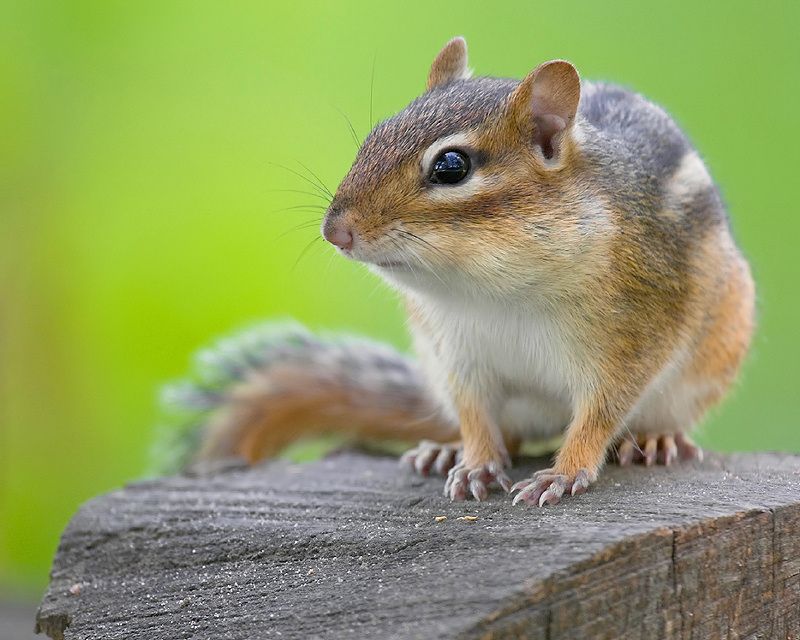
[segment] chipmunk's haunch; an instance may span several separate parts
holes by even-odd
[[[305,432],[332,426],[367,435],[428,438],[406,457],[419,472],[448,472],[445,491],[452,499],[485,498],[490,482],[519,491],[514,502],[556,504],[564,493],[581,494],[596,478],[610,446],[622,437],[620,460],[629,464],[638,453],[649,463],[697,456],[700,452],[685,435],[734,380],[753,328],[754,289],[748,266],[734,243],[718,191],[694,148],[665,112],[635,93],[614,86],[581,82],[572,64],[556,60],[538,66],[522,81],[468,77],[466,43],[459,37],[447,44],[432,64],[425,94],[371,131],[329,206],[321,232],[344,256],[363,262],[403,292],[421,367],[372,346],[326,345],[306,336],[303,345],[269,352],[270,366],[248,366],[210,424],[205,454],[235,451],[252,459]],[[513,486],[504,469],[522,440],[551,437],[566,434],[551,468]]]

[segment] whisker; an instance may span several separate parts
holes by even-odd
[[[361,143],[357,134],[350,120],[346,114],[340,109],[336,108],[336,109],[345,119],[349,128],[352,137],[357,149],[360,149]]]
[[[625,425],[625,430],[629,437],[622,438],[625,440],[630,440],[632,443],[636,451],[642,455],[642,457],[645,457],[645,452],[641,449],[635,436],[627,425]]]
[[[420,260],[427,268],[442,284],[447,290],[453,292],[449,286],[443,279],[440,275],[437,269],[433,268],[428,261],[421,257],[420,256]]]
[[[369,120],[369,129],[371,130],[375,125],[373,117],[373,103],[374,87],[375,73],[377,57],[377,48],[373,60],[370,88]]]
[[[392,230],[401,234],[419,245],[432,249],[439,255],[443,257],[448,261],[450,260],[446,253],[439,249],[434,245],[420,237],[412,233],[402,229],[396,228],[392,228]],[[449,286],[440,275],[437,269],[432,266],[423,256],[415,252],[414,257],[425,266],[427,270],[431,272],[442,284],[448,291],[452,291]],[[397,246],[402,250],[406,250],[408,248]]]
[[[412,239],[414,241],[429,247],[440,253],[444,253],[434,245],[415,234],[406,230],[398,228],[392,228],[392,230]]]
[[[295,230],[303,228],[319,228],[319,218],[311,220],[307,220],[296,225],[290,228],[290,230]]]
[[[359,262],[356,267],[360,276],[360,282],[364,282],[374,276],[367,265]]]
[[[442,250],[435,246],[435,245],[415,234],[406,230],[398,228],[392,228],[391,230],[401,234],[409,238],[416,243],[423,245],[435,251],[439,255],[449,261],[450,259],[448,255]]]
[[[415,262],[421,262],[424,266],[428,266],[425,260],[415,252],[412,252],[408,247],[401,243],[399,239],[391,236],[389,236],[390,241],[397,250],[406,261],[412,264]],[[421,284],[419,273],[413,267],[411,270],[417,280],[417,282]],[[392,267],[389,267],[389,271],[393,271]]]
[[[299,177],[311,185],[320,193],[316,194],[329,202],[333,199],[333,195],[330,192],[324,185],[316,183],[312,180],[299,172],[287,167],[273,162],[268,163],[290,172]],[[307,167],[303,167],[307,170]],[[313,174],[313,172],[308,171]],[[302,163],[298,163],[302,165]]]
[[[275,209],[270,212],[273,213],[280,213],[292,211],[304,211],[316,213],[320,211],[325,211],[327,207],[320,205],[308,204],[303,205],[297,205]]]
[[[318,240],[322,240],[322,236],[315,236],[305,247],[299,254],[289,273],[294,272],[300,261],[307,253],[311,248]]]
[[[316,221],[308,221],[310,222],[305,222],[292,227],[286,230],[276,237],[273,242],[277,242],[277,241],[282,239],[286,236],[297,231],[314,228],[315,229],[319,228],[319,223]]]
[[[321,179],[309,168],[301,162],[297,161],[299,165],[307,171],[317,180],[318,184],[331,199],[332,200],[334,196]]]
[[[331,264],[339,264],[333,262],[338,253],[334,250],[332,245],[329,245],[330,252],[330,256],[327,264],[325,268],[325,275],[327,276],[331,268]]]
[[[292,189],[275,189],[267,191],[270,193],[278,193],[282,192],[302,194],[310,196],[319,198],[329,202],[329,198],[321,193],[302,190]]]

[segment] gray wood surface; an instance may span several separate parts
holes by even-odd
[[[609,466],[587,494],[546,509],[512,506],[509,498],[496,490],[487,502],[451,503],[442,496],[442,478],[420,478],[398,467],[396,460],[347,452],[306,466],[275,462],[257,468],[205,477],[180,476],[134,484],[86,503],[65,529],[37,618],[40,630],[53,638],[158,639],[177,638],[549,638],[797,638],[800,634],[800,457],[783,454],[711,455],[702,463],[653,468]],[[511,472],[516,481],[545,465],[543,460],[527,459]]]

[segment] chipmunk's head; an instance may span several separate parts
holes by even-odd
[[[580,80],[574,67],[566,61],[551,61],[538,66],[521,82],[491,78],[470,78],[465,39],[456,38],[449,42],[434,60],[427,82],[427,91],[397,115],[379,124],[366,138],[349,173],[341,183],[324,217],[321,234],[345,256],[363,262],[393,282],[414,288],[427,284],[472,281],[490,287],[493,280],[507,287],[517,262],[531,263],[531,234],[549,235],[554,210],[564,202],[561,185],[575,160],[577,148],[574,126],[580,94]]]

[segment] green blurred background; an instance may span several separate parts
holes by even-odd
[[[343,113],[362,138],[375,120],[390,116],[423,90],[429,64],[442,45],[454,35],[466,35],[476,74],[522,77],[539,62],[560,56],[574,62],[584,77],[622,82],[665,106],[694,140],[723,190],[738,238],[752,262],[759,290],[759,331],[739,389],[700,429],[701,444],[721,450],[775,449],[800,451],[798,364],[800,360],[798,240],[800,236],[799,123],[800,4],[796,2],[448,2],[163,2],[51,2],[4,0],[0,5],[0,592],[39,597],[60,532],[81,502],[142,475],[157,416],[155,397],[160,384],[183,374],[193,351],[216,336],[265,318],[293,316],[314,327],[346,328],[407,347],[408,341],[396,298],[362,269],[339,258],[317,237],[318,214],[295,208],[318,203],[312,196],[285,191],[310,189],[304,181],[278,164],[304,173],[303,163],[333,190],[357,151]]]

